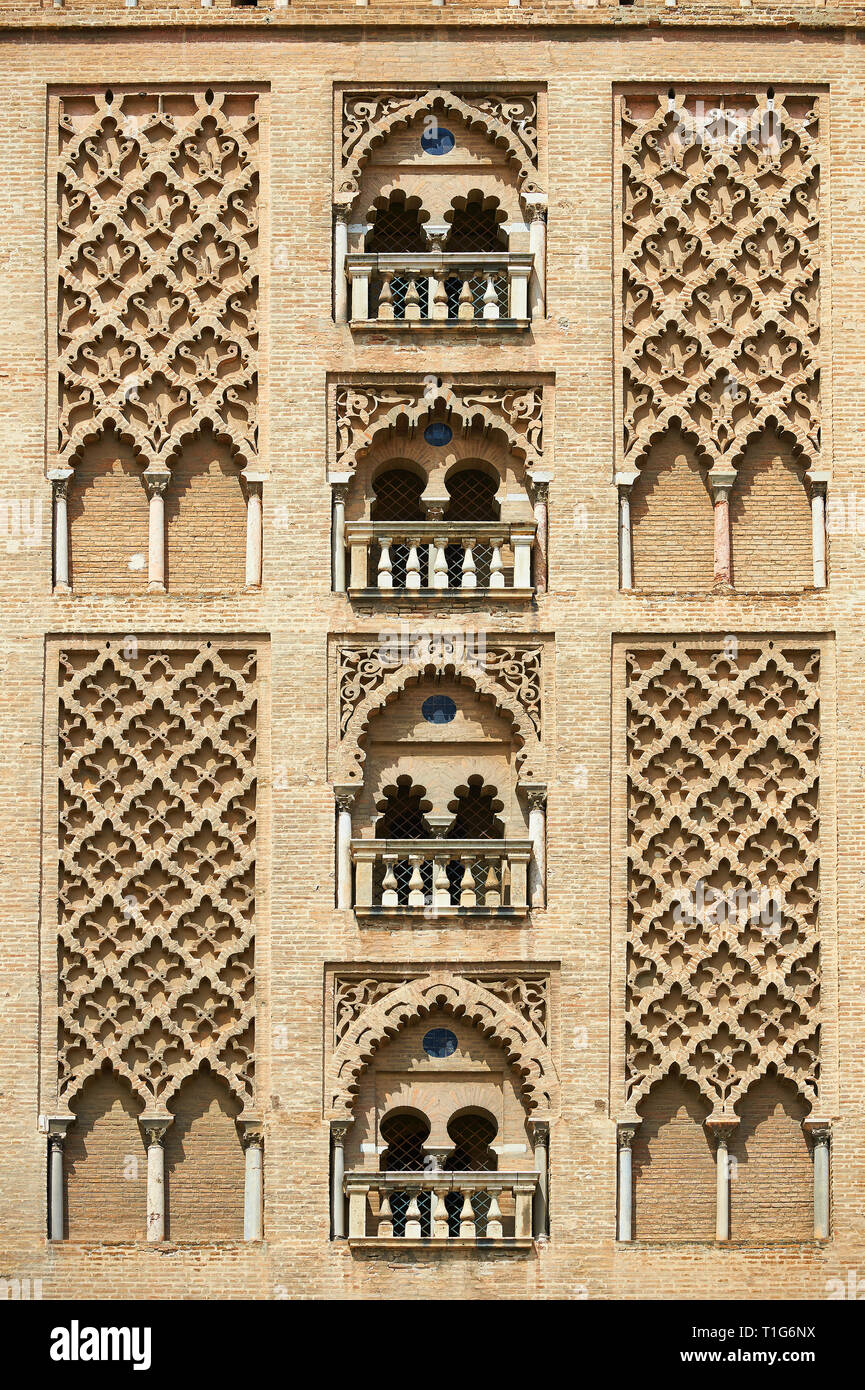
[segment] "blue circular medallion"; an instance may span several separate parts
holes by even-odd
[[[423,702],[421,712],[426,721],[435,724],[445,724],[451,722],[455,717],[457,710],[455,702],[449,697],[437,694],[429,697]]]
[[[430,1057],[443,1058],[448,1057],[456,1051],[458,1044],[457,1038],[450,1030],[442,1028],[435,1028],[426,1033],[422,1042],[423,1049]]]
[[[430,128],[425,129],[421,137],[421,146],[425,153],[436,156],[447,154],[455,147],[455,137],[450,131],[434,122]]]
[[[453,437],[453,432],[449,426],[443,422],[433,422],[425,428],[423,437],[426,443],[432,446],[441,447],[450,443]]]

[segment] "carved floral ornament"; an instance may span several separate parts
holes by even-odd
[[[379,645],[340,647],[338,657],[338,689],[340,732],[336,784],[360,783],[364,759],[364,742],[371,718],[400,696],[407,687],[441,675],[466,683],[481,695],[490,697],[497,711],[511,720],[518,746],[516,762],[521,779],[529,782],[544,781],[545,754],[541,739],[542,681],[542,654],[540,646],[494,645],[480,641],[477,634],[394,633],[393,650],[385,640]]]
[[[489,981],[444,970],[412,980],[366,983],[372,987],[360,988],[365,982],[355,981],[356,996],[349,1002],[342,982],[337,982],[337,1023],[342,1030],[331,1061],[327,1119],[350,1120],[359,1078],[377,1049],[412,1021],[440,1008],[466,1019],[502,1045],[519,1078],[524,1101],[534,1120],[547,1120],[558,1111],[558,1077],[547,1043],[537,1027],[537,985],[516,981]],[[528,993],[521,994],[519,983],[527,985]]]
[[[620,98],[622,201],[622,323],[621,360],[623,403],[622,470],[636,472],[654,442],[676,422],[696,443],[711,467],[734,471],[749,442],[771,425],[786,434],[806,468],[820,467],[820,300],[819,101],[816,97],[754,95],[704,99],[693,93],[634,95]]]
[[[184,441],[209,425],[245,467],[255,468],[258,449],[258,157],[259,99],[255,93],[209,91],[178,94],[100,93],[59,99],[57,282],[58,467],[74,465],[82,448],[112,426],[152,471],[164,470]]]
[[[464,433],[478,427],[487,432],[498,431],[504,435],[513,454],[525,463],[527,471],[543,465],[543,388],[539,386],[518,386],[508,389],[482,385],[438,385],[383,383],[375,386],[339,385],[336,389],[336,464],[340,471],[353,471],[378,437],[403,426],[413,431],[434,413],[445,413],[449,420],[461,422]]]
[[[373,148],[385,141],[394,130],[409,125],[418,115],[440,111],[457,117],[471,128],[480,130],[494,143],[505,149],[518,170],[520,196],[533,195],[532,202],[545,201],[545,194],[538,177],[537,99],[529,94],[476,95],[435,88],[424,91],[395,93],[345,94],[343,104],[341,165],[335,202],[337,209],[350,210],[359,190],[359,176]]]

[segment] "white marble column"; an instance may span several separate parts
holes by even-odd
[[[616,474],[616,481],[618,500],[618,540],[619,562],[619,585],[621,590],[631,590],[634,586],[632,530],[630,505],[631,489],[638,476],[637,472]]]
[[[533,318],[543,318],[545,314],[546,224],[547,211],[546,207],[535,205],[529,208],[530,219],[530,249],[533,254],[533,266],[530,289],[530,297],[531,313]]]
[[[335,593],[344,593],[346,588],[345,504],[347,499],[348,487],[346,483],[332,484],[333,510],[332,516],[333,578],[333,588]]]
[[[617,1131],[618,1155],[618,1230],[617,1237],[619,1241],[628,1242],[633,1239],[633,1185],[632,1162],[632,1145],[636,1132],[636,1123],[619,1125]]]
[[[260,589],[262,580],[262,556],[263,542],[262,493],[264,478],[263,474],[246,471],[242,474],[246,484],[247,494],[247,515],[245,569],[245,589],[256,590]]]
[[[54,592],[59,594],[70,593],[69,568],[69,543],[67,501],[68,484],[73,474],[72,469],[59,469],[48,472],[48,478],[52,485],[53,518],[54,574]]]
[[[810,496],[812,531],[813,586],[817,589],[825,589],[827,582],[826,549],[826,499],[827,483],[821,479],[813,479],[810,486]]]
[[[532,843],[532,854],[529,867],[529,902],[532,907],[543,908],[545,903],[546,865],[546,810],[547,788],[540,784],[525,785],[525,789],[529,808],[529,837]]]
[[[340,208],[336,211],[334,233],[334,318],[337,323],[347,322],[348,308],[348,288],[345,265],[348,246],[348,232],[349,210]]]
[[[245,1156],[244,1215],[244,1241],[259,1241],[262,1236],[262,1180],[263,1158],[263,1135],[260,1120],[238,1120],[241,1133],[241,1141]]]
[[[164,1166],[164,1142],[166,1133],[173,1120],[173,1116],[140,1117],[139,1122],[147,1148],[146,1233],[148,1242],[158,1242],[165,1239],[165,1189]]]
[[[342,909],[350,909],[352,905],[352,873],[351,850],[352,828],[352,809],[357,792],[357,788],[337,785],[334,789],[337,807],[337,844],[336,849],[337,869],[337,906]]]
[[[548,1158],[549,1138],[549,1126],[547,1122],[539,1121],[529,1121],[529,1129],[533,1150],[534,1166],[539,1175],[538,1183],[535,1192],[533,1216],[533,1235],[535,1239],[549,1237],[548,1186],[549,1162]]]
[[[164,495],[171,476],[168,472],[145,472],[143,476],[149,499],[148,568],[148,591],[152,593],[162,593],[166,592],[165,579],[165,520]]]
[[[828,1121],[820,1119],[805,1120],[803,1127],[810,1136],[813,1144],[814,1218],[814,1240],[827,1240],[830,1235],[830,1148],[831,1128]]]
[[[716,1224],[715,1239],[720,1242],[727,1242],[730,1237],[730,1182],[729,1143],[739,1121],[725,1120],[713,1121],[709,1119],[706,1126],[714,1137],[715,1147],[716,1179]]]
[[[65,1239],[65,1194],[63,1152],[67,1128],[72,1122],[72,1117],[48,1117],[48,1238],[53,1241],[59,1241]]]
[[[345,1167],[345,1159],[344,1150],[349,1128],[348,1122],[333,1122],[331,1126],[331,1201],[332,1235],[335,1240],[345,1238],[345,1195],[343,1191]]]

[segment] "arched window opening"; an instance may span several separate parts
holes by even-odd
[[[418,522],[426,519],[421,500],[425,480],[407,469],[394,468],[381,473],[372,486],[374,495],[370,510],[371,520],[375,522]],[[407,588],[407,567],[410,554],[410,546],[398,540],[390,549],[391,571],[394,588],[403,589]],[[378,556],[371,547],[367,580],[370,587],[375,587],[377,583]]]
[[[375,827],[376,838],[387,840],[419,840],[430,838],[430,829],[424,816],[431,803],[424,801],[424,789],[412,785],[410,777],[404,775],[398,778],[396,787],[388,790],[385,800],[379,805],[380,814]],[[425,904],[432,902],[432,864],[428,861],[417,865],[409,858],[377,862],[374,874],[374,888],[377,893],[383,893],[387,887],[396,892],[399,906],[408,905],[411,889],[422,890]]]
[[[506,214],[499,208],[497,199],[484,199],[481,193],[470,194],[462,207],[456,206],[450,215],[451,225],[445,245],[445,250],[456,253],[492,253],[507,250],[507,237],[499,224],[504,221]]]
[[[498,487],[496,480],[479,469],[466,468],[455,473],[445,482],[450,499],[445,515],[447,521],[461,521],[488,522],[498,520],[499,508],[496,498]],[[472,553],[478,586],[489,587],[493,549],[489,544],[479,543],[474,546]],[[447,546],[448,582],[450,587],[460,587],[465,557],[463,544]]]
[[[427,222],[429,214],[423,210],[418,197],[406,197],[404,190],[394,190],[388,199],[378,199],[370,215],[373,220],[372,230],[367,234],[365,248],[368,253],[387,254],[420,254],[428,249],[422,223]],[[412,284],[417,295],[421,315],[425,318],[428,312],[428,283],[426,277],[403,274],[391,277],[390,286],[394,318],[405,318],[406,296]],[[378,301],[384,282],[379,281],[372,288],[371,315],[375,317],[378,311]]]
[[[456,799],[449,803],[448,809],[455,811],[455,818],[448,832],[448,839],[460,841],[484,839],[494,840],[504,838],[504,824],[495,813],[504,805],[495,795],[495,789],[483,786],[483,779],[476,774],[468,778],[468,784],[456,790]],[[488,884],[491,871],[495,881],[495,872],[492,863],[480,856],[452,861],[446,866],[452,901],[459,903],[464,887],[472,888],[480,900],[492,883]]]
[[[380,1165],[382,1172],[405,1172],[422,1173],[424,1169],[424,1142],[429,1135],[430,1125],[418,1115],[399,1114],[386,1117],[381,1126],[381,1137],[387,1146],[381,1156]],[[416,1204],[417,1211],[410,1213],[421,1222],[421,1236],[430,1236],[430,1194],[422,1192],[413,1193],[408,1189],[392,1191],[388,1196],[394,1236],[404,1236],[410,1207]]]
[[[466,1114],[452,1118],[448,1126],[448,1133],[456,1147],[446,1159],[445,1170],[452,1172],[478,1172],[495,1171],[497,1164],[496,1156],[490,1146],[497,1132],[497,1126],[491,1117],[481,1114]],[[476,1191],[469,1194],[457,1191],[447,1194],[445,1201],[448,1214],[449,1234],[451,1238],[458,1237],[467,1200],[471,1206],[477,1237],[484,1238],[491,1202],[491,1193],[484,1191]]]

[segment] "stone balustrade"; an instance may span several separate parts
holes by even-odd
[[[431,251],[427,253],[356,253],[345,256],[350,289],[350,319],[353,324],[368,322],[411,325],[448,324],[527,326],[530,317],[529,284],[534,258],[532,251],[466,254]]]
[[[345,537],[349,558],[349,590],[352,594],[371,590],[386,596],[395,590],[413,592],[444,592],[473,596],[480,590],[487,596],[502,599],[530,599],[532,592],[532,555],[537,533],[537,523],[461,522],[424,521],[420,522],[353,522],[345,525]]]
[[[357,838],[350,843],[354,869],[354,904],[357,912],[369,914],[406,913],[429,916],[468,914],[496,916],[527,913],[527,878],[532,849],[532,840],[454,840],[434,839],[378,840]]]
[[[483,1241],[513,1248],[532,1246],[533,1203],[539,1180],[539,1172],[397,1172],[373,1173],[357,1170],[345,1174],[343,1189],[348,1199],[348,1241],[360,1244],[422,1242],[426,1244],[457,1247]]]

